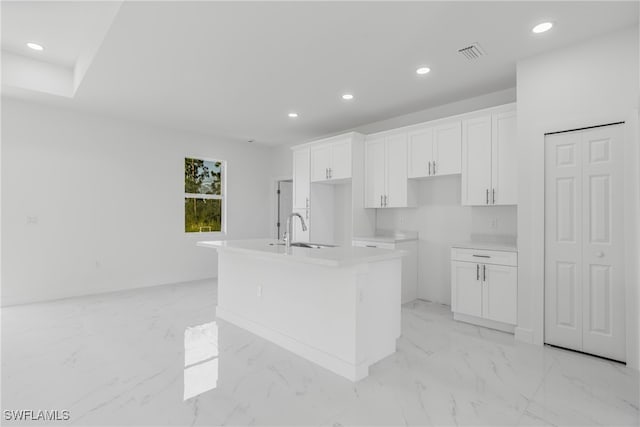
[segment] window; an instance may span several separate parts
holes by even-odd
[[[185,158],[185,232],[189,233],[196,232],[223,232],[225,221],[224,214],[225,162],[217,160],[209,160],[193,158]]]

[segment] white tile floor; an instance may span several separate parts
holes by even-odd
[[[215,321],[216,283],[201,282],[6,308],[2,312],[2,409],[68,409],[72,419],[49,424],[102,425],[307,425],[326,426],[367,425],[639,425],[638,373],[619,364],[558,349],[516,343],[510,335],[453,321],[448,307],[418,301],[403,307],[403,334],[398,343],[398,353],[373,366],[369,378],[354,384],[230,324]]]

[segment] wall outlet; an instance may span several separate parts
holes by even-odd
[[[262,285],[258,285],[257,288],[257,297],[261,298],[262,296],[263,289]]]
[[[26,219],[26,223],[29,224],[37,224],[38,222],[38,217],[36,216],[27,216]]]
[[[494,230],[496,230],[498,227],[498,220],[497,218],[493,218],[490,223],[490,228]]]

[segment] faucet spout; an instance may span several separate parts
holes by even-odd
[[[285,239],[285,245],[288,250],[291,244],[293,230],[292,229],[293,223],[292,219],[295,217],[299,218],[301,222],[302,230],[305,231],[307,230],[307,227],[303,217],[298,213],[291,213],[287,218],[286,224],[287,234]]]

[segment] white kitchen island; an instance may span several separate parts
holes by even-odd
[[[210,241],[198,242],[198,246],[217,249],[218,255],[218,296],[217,317],[244,328],[352,381],[360,380],[368,375],[369,366],[396,351],[396,340],[400,335],[401,285],[401,251],[362,247],[286,248],[274,240],[259,239],[255,240]]]

